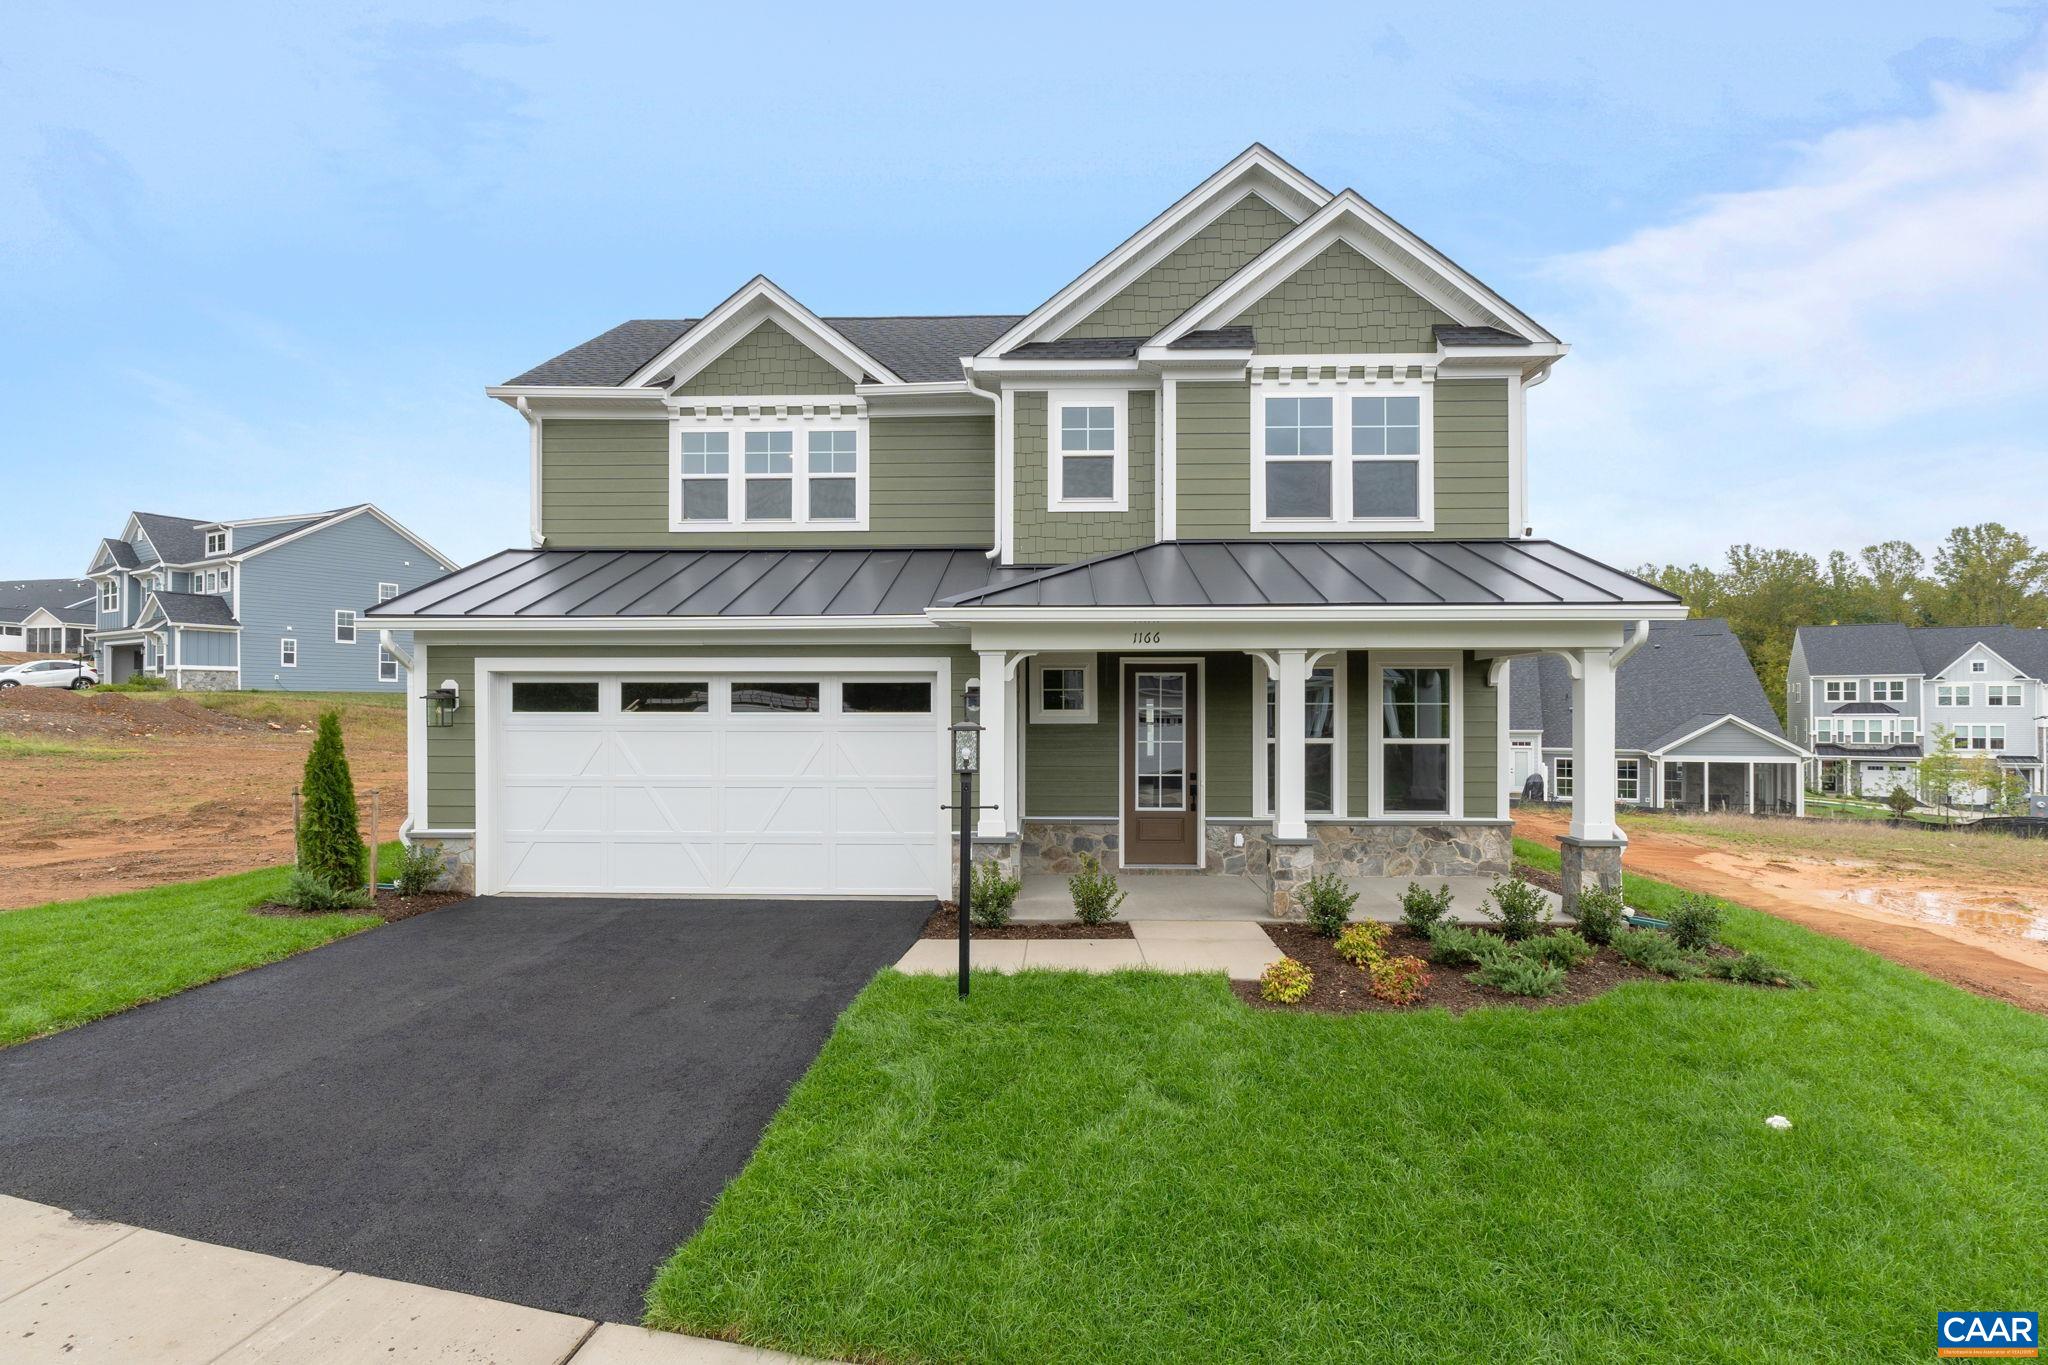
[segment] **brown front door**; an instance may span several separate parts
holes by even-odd
[[[1199,864],[1200,834],[1197,721],[1199,716],[1196,668],[1191,664],[1127,665],[1124,675],[1124,863],[1128,865],[1191,866]]]

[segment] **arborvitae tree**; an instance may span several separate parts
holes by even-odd
[[[359,827],[351,774],[341,735],[339,712],[331,711],[321,714],[315,739],[303,770],[301,817],[296,831],[298,867],[304,871],[325,878],[338,887],[361,886],[366,874],[366,854]]]

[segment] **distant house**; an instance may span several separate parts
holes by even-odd
[[[319,513],[213,522],[135,511],[119,535],[100,542],[88,574],[96,606],[97,655],[103,681],[122,681],[142,672],[165,676],[175,688],[202,690],[395,691],[405,686],[397,656],[380,646],[376,626],[358,623],[369,607],[437,578],[455,565],[372,504]]]
[[[1803,814],[1802,748],[1786,738],[1741,645],[1723,619],[1651,621],[1649,638],[1616,671],[1616,799],[1625,805]],[[1545,796],[1566,800],[1574,794],[1572,680],[1564,657],[1545,654],[1515,659],[1510,666],[1510,790],[1519,796],[1533,775],[1542,775]]]
[[[1803,627],[1797,630],[1787,669],[1787,711],[1792,730],[1810,740],[1818,789],[1874,796],[1914,783],[1917,761],[1935,747],[1937,732],[1953,737],[1959,751],[1987,755],[2025,777],[2034,792],[2048,792],[2043,760],[2048,741],[2048,629],[2012,627],[1918,627],[1881,623]]]
[[[34,579],[30,580],[0,580],[0,651],[74,656],[87,647],[96,623],[94,608],[95,584],[85,579]]]

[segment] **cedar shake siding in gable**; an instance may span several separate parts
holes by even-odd
[[[1433,326],[1457,322],[1348,245],[1338,241],[1232,321],[1232,325],[1253,327],[1255,352],[1270,354],[1339,353],[1386,353],[1431,354],[1436,350]]]
[[[1149,336],[1164,328],[1294,227],[1293,222],[1254,193],[1249,194],[1063,335],[1078,338]]]
[[[676,390],[686,396],[813,395],[853,393],[854,382],[775,322],[767,319]]]
[[[841,532],[810,529],[681,534],[669,531],[668,434],[664,421],[549,419],[542,426],[542,532],[548,544],[577,548],[676,548],[884,546],[985,546],[992,543],[994,510],[994,424],[991,416],[877,418],[869,422],[870,530]]]
[[[1057,564],[1151,544],[1155,537],[1155,447],[1154,394],[1135,390],[1127,395],[1129,489],[1126,512],[1049,511],[1048,392],[1021,392],[1015,396],[1015,563],[1046,565]]]
[[[1435,467],[1435,528],[1429,538],[1490,538],[1510,535],[1509,496],[1508,386],[1506,380],[1440,380],[1433,386]],[[1188,383],[1178,386],[1177,527],[1181,539],[1250,537],[1251,392],[1248,383]],[[1357,532],[1336,526],[1312,532],[1259,532],[1259,539],[1413,539],[1415,532]]]

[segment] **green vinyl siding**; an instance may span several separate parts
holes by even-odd
[[[1467,818],[1496,818],[1501,812],[1501,747],[1505,740],[1499,730],[1499,703],[1497,690],[1487,684],[1488,663],[1468,657],[1464,662],[1463,733],[1463,808]]]
[[[691,396],[792,395],[852,394],[855,382],[774,321],[765,320],[676,390],[679,394]]]
[[[473,828],[476,820],[475,707],[475,663],[478,656],[553,659],[661,659],[687,671],[691,655],[818,659],[820,673],[832,672],[830,660],[863,657],[945,657],[951,669],[948,685],[954,721],[965,718],[960,705],[966,680],[978,676],[978,659],[964,645],[894,644],[719,645],[695,648],[675,644],[624,646],[522,640],[515,644],[476,644],[444,635],[445,644],[428,632],[421,633],[428,650],[428,671],[437,684],[445,678],[457,681],[464,702],[451,727],[427,729],[428,823],[435,829]]]
[[[1204,751],[1207,770],[1203,775],[1206,815],[1216,818],[1249,818],[1254,808],[1252,745],[1253,725],[1253,659],[1242,653],[1206,654],[1206,681],[1210,693],[1205,716],[1209,729]],[[1256,780],[1264,782],[1262,767],[1256,771]]]
[[[872,418],[868,427],[870,529],[865,531],[791,530],[681,534],[669,531],[668,436],[664,421],[551,419],[542,428],[542,526],[549,545],[582,548],[681,548],[887,546],[986,546],[992,543],[994,507],[994,421],[990,416]]]
[[[1164,328],[1292,229],[1293,221],[1255,194],[1248,194],[1063,335],[1078,338],[1150,336]]]
[[[1508,382],[1502,379],[1443,380],[1434,384],[1432,438],[1435,455],[1435,530],[1422,538],[1480,538],[1512,535],[1509,509]],[[1178,534],[1181,539],[1250,537],[1251,396],[1249,383],[1184,383],[1177,389]],[[1415,539],[1417,533],[1400,531],[1360,532],[1334,526],[1324,531],[1256,533],[1264,539]]]
[[[1150,392],[1134,391],[1127,394],[1128,490],[1126,512],[1078,512],[1049,510],[1048,392],[1017,393],[1014,401],[1015,525],[1015,563],[1056,564],[1147,545],[1154,541],[1155,399]]]
[[[1392,352],[1424,355],[1437,350],[1432,326],[1456,322],[1348,244],[1337,241],[1231,322],[1254,328],[1256,353],[1276,354]]]

